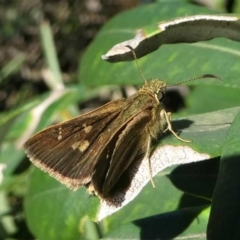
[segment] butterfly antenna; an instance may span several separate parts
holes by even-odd
[[[222,81],[223,80],[218,77],[218,76],[211,74],[203,74],[205,75],[198,76],[191,79],[187,80],[181,82],[168,85],[165,87],[169,87],[183,84],[184,83],[197,80],[202,79],[208,78],[217,79]]]
[[[130,49],[132,53],[135,60],[135,62],[140,73],[141,77],[142,77],[143,81],[147,81],[146,80],[140,67],[138,62],[136,54],[134,50],[131,46],[127,45],[126,47]]]

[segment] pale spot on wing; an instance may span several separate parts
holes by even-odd
[[[76,141],[73,145],[72,143],[72,146],[71,146],[73,150],[77,149],[79,147],[80,143],[78,140],[77,143]]]
[[[62,127],[59,127],[58,131],[59,129],[58,136],[58,140],[61,140],[62,138]]]
[[[81,142],[78,148],[81,152],[83,152],[88,148],[89,144],[90,143],[86,140],[82,141],[84,142]]]
[[[85,133],[89,133],[91,131],[92,127],[91,125],[84,127],[84,129]]]

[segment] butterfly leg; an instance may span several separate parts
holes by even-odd
[[[171,119],[171,113],[169,112],[167,113],[164,109],[163,111],[162,109],[161,114],[163,114],[165,119],[167,123],[167,129],[164,130],[164,132],[167,130],[169,130],[175,137],[181,141],[186,142],[191,142],[191,141],[183,139],[177,135],[173,129],[172,130]]]
[[[152,175],[152,170],[150,158],[151,153],[150,152],[151,146],[150,148],[151,144],[151,138],[149,138],[148,141],[146,150],[147,150],[145,157],[146,155],[148,162],[148,168],[150,180],[153,188],[155,188],[155,186]]]
[[[167,116],[167,117],[168,121],[166,119],[167,123],[168,123],[169,120],[169,123],[171,123],[172,117],[171,116],[171,112],[166,112],[164,109],[163,111],[163,115],[165,116],[162,116],[166,118],[166,114]],[[168,125],[164,131],[163,129],[163,133],[165,133],[168,129],[169,131]]]

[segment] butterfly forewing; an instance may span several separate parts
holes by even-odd
[[[98,137],[103,132],[107,125],[111,123],[121,111],[122,108],[125,103],[125,99],[121,100],[117,100],[109,103],[91,112],[66,122],[52,126],[40,132],[27,141],[24,146],[29,157],[32,162],[43,170],[47,172],[58,180],[72,189],[76,189],[81,185],[87,184],[91,179],[91,174],[96,163],[97,159],[94,158],[94,149],[90,148],[93,143],[100,146],[103,144]]]

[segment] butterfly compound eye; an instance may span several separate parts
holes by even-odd
[[[164,97],[165,97],[165,93],[163,91],[160,91],[157,93],[157,97],[160,102],[163,101]]]

